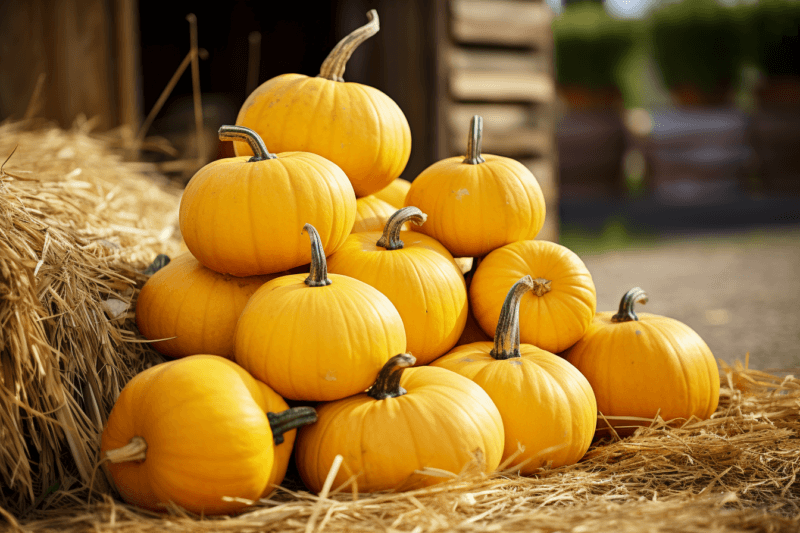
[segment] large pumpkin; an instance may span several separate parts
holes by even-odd
[[[503,447],[503,424],[499,413],[489,397],[479,386],[462,376],[440,368],[426,367],[403,369],[414,364],[414,357],[407,354],[399,354],[389,360],[368,392],[318,406],[318,422],[297,436],[296,461],[301,478],[309,489],[319,493],[337,454],[344,458],[332,485],[337,487],[355,475],[358,491],[406,490],[442,482],[448,479],[439,472],[427,476],[419,472],[427,468],[443,470],[456,475],[472,463],[485,472],[492,472],[499,465]]]
[[[596,309],[596,290],[590,273],[579,257],[566,247],[547,241],[521,241],[503,247],[491,253],[482,260],[475,273],[470,286],[470,300],[475,318],[487,335],[495,332],[508,288],[525,275],[531,275],[535,288],[523,296],[520,306],[520,327],[521,341],[554,353],[559,353],[574,344],[585,332],[592,320]]]
[[[402,319],[390,300],[376,289],[356,279],[336,274],[328,276],[325,256],[317,233],[312,226],[306,225],[313,249],[310,274],[284,276],[270,281],[256,291],[241,314],[235,333],[235,360],[247,370],[286,398],[294,400],[327,401],[343,398],[367,390],[386,361],[394,354],[406,350],[406,337]]]
[[[647,294],[638,287],[624,294],[617,314],[612,311],[598,313],[582,338],[563,355],[584,374],[591,384],[597,397],[599,411],[608,419],[612,426],[629,426],[648,422],[658,415],[664,420],[687,419],[693,416],[703,419],[708,419],[718,406],[720,384],[718,367],[708,346],[694,330],[677,320],[647,313],[634,313],[634,302],[647,302]]]
[[[187,185],[180,203],[180,228],[188,249],[205,266],[220,273],[247,276],[276,273],[310,263],[310,251],[299,230],[305,222],[317,226],[326,254],[333,253],[344,241],[354,225],[356,206],[355,196],[347,177],[336,165],[316,154],[304,152],[269,153],[260,138],[250,129],[224,125],[220,130],[220,139],[241,139],[250,143],[258,154],[252,158],[240,157],[217,160],[200,169]]]
[[[276,275],[254,276],[241,278],[217,273],[201,265],[188,251],[177,257],[150,277],[140,292],[136,304],[136,324],[141,334],[148,340],[157,340],[150,345],[162,354],[175,358],[198,354],[212,354],[232,359],[234,351],[233,336],[237,321],[248,300],[257,289]]]
[[[397,309],[405,326],[408,351],[414,354],[418,364],[426,364],[445,353],[454,346],[464,328],[467,316],[467,293],[464,278],[450,254],[440,243],[425,235],[409,231],[401,231],[401,227],[409,220],[421,225],[426,217],[417,207],[406,207],[393,214],[382,232],[354,233],[328,261],[329,271],[360,279],[387,296]]]
[[[379,21],[376,10],[372,10],[367,14],[370,22],[344,38],[333,50],[323,64],[317,78],[298,74],[286,74],[270,79],[260,86],[247,98],[238,115],[236,124],[250,128],[258,132],[269,146],[278,151],[291,151],[298,150],[316,153],[336,163],[350,179],[358,197],[366,196],[383,189],[402,173],[410,156],[411,144],[410,128],[404,114],[394,101],[382,92],[372,87],[352,82],[345,83],[342,78],[349,57],[360,44],[379,31]],[[251,153],[246,143],[234,143],[237,156]]]
[[[481,153],[482,118],[476,115],[472,120],[466,158],[452,157],[433,164],[415,178],[405,199],[405,206],[416,206],[429,216],[428,224],[414,230],[433,237],[440,242],[456,257],[471,257],[482,256],[501,246],[521,240],[534,239],[543,226],[545,218],[545,202],[540,186],[529,170],[519,162],[509,158]]]
[[[101,451],[116,488],[126,502],[154,511],[163,511],[170,501],[194,513],[207,515],[231,513],[268,494],[283,480],[291,453],[297,427],[317,419],[313,409],[306,407],[290,409],[280,396],[229,360],[212,355],[195,355],[152,367],[137,375],[125,386],[111,412],[101,438]]]
[[[388,186],[373,194],[378,198],[390,204],[396,209],[401,209],[404,205],[405,198],[410,188],[411,183],[401,178],[397,178],[391,182]]]
[[[526,276],[512,286],[503,304],[494,342],[477,342],[458,347],[431,364],[458,373],[474,381],[485,390],[497,406],[502,416],[505,430],[505,447],[502,461],[511,460],[509,466],[518,466],[522,474],[531,474],[548,462],[554,467],[576,463],[585,453],[594,435],[597,415],[597,404],[590,384],[577,369],[558,356],[528,344],[520,344],[519,308],[521,296],[535,287],[530,276]]]

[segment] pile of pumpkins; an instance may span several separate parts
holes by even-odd
[[[490,473],[502,466],[526,474],[579,461],[593,441],[598,414],[635,419],[709,417],[718,406],[718,369],[708,347],[689,327],[669,318],[634,313],[634,304],[647,298],[638,287],[624,296],[618,313],[596,313],[596,292],[590,273],[577,255],[556,243],[534,240],[545,221],[545,202],[536,178],[516,160],[481,153],[482,119],[476,115],[471,122],[465,156],[433,163],[410,184],[398,179],[411,153],[410,129],[400,107],[377,89],[341,80],[351,51],[379,29],[374,10],[368,23],[340,41],[316,78],[289,73],[267,81],[247,99],[234,126],[222,126],[219,138],[234,141],[237,157],[214,161],[197,172],[185,189],[180,208],[180,228],[188,250],[153,275],[139,293],[136,310],[137,328],[156,350],[174,359],[138,374],[122,391],[102,432],[102,459],[121,496],[128,502],[157,511],[172,502],[198,514],[234,513],[271,492],[283,480],[293,449],[301,479],[313,492],[353,482],[359,491],[404,490],[441,482],[471,467]]]

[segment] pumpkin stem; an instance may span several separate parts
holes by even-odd
[[[474,115],[471,120],[470,125],[470,133],[468,138],[467,151],[467,156],[462,162],[468,164],[477,164],[484,163],[485,159],[481,155],[481,147],[483,123],[482,117],[478,115]]]
[[[490,353],[495,360],[501,360],[520,357],[519,309],[522,296],[527,292],[534,289],[534,281],[530,275],[526,275],[514,284],[508,293],[501,309],[494,339],[494,346]]]
[[[151,276],[164,267],[170,262],[170,257],[165,254],[158,254],[151,264],[144,270],[144,274]]]
[[[635,287],[630,290],[622,297],[619,308],[618,313],[611,317],[612,322],[617,322],[638,321],[638,318],[634,311],[634,303],[640,303],[644,304],[648,302],[648,296],[642,288]]]
[[[274,444],[278,445],[284,443],[284,433],[315,422],[317,421],[317,412],[311,407],[294,407],[279,413],[267,412],[268,419],[273,435]]]
[[[105,454],[106,459],[113,463],[117,463],[133,461],[144,461],[146,458],[147,444],[143,437],[138,436],[134,436],[129,442],[128,444],[122,447],[106,451]]]
[[[398,397],[404,395],[407,391],[400,386],[400,380],[403,370],[414,365],[417,360],[410,354],[398,354],[387,361],[380,371],[375,381],[372,386],[367,392],[370,397],[379,400]]]
[[[345,37],[337,44],[324,61],[320,69],[319,77],[335,81],[344,82],[343,77],[347,61],[358,46],[378,32],[380,28],[379,23],[379,18],[376,10],[372,9],[367,13],[367,17],[370,22],[355,30]]]
[[[551,291],[551,281],[543,278],[537,278],[532,280],[533,284],[533,293],[540,297]]]
[[[309,235],[311,243],[311,263],[309,276],[303,281],[310,287],[320,287],[329,285],[333,282],[327,276],[327,264],[323,246],[321,242],[320,237],[316,229],[311,224],[305,224],[303,228]]]
[[[388,250],[393,250],[402,249],[404,245],[403,241],[399,237],[402,226],[406,221],[411,221],[418,225],[422,225],[426,220],[428,216],[415,206],[408,206],[396,211],[389,219],[386,224],[381,238],[375,244]]]
[[[247,142],[255,155],[248,160],[248,162],[255,162],[270,159],[277,159],[277,155],[268,152],[266,145],[258,134],[253,130],[242,126],[232,125],[222,125],[217,132],[220,140]]]

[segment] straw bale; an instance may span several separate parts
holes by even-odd
[[[0,161],[5,160],[0,176],[0,482],[0,507],[22,513],[52,488],[87,485],[97,458],[99,434],[121,388],[136,372],[161,359],[135,337],[133,302],[146,277],[141,273],[159,252],[174,253],[179,249],[177,214],[180,191],[149,171],[146,165],[124,162],[120,156],[125,131],[112,132],[102,137],[90,134],[92,124],[83,120],[68,132],[46,124],[29,122],[0,124]]]

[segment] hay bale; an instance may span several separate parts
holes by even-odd
[[[101,137],[89,135],[91,124],[85,122],[68,131],[41,124],[34,128],[30,122],[0,124],[0,158],[10,156],[0,172],[0,479],[2,483],[0,506],[23,512],[51,487],[86,486],[91,478],[99,449],[99,434],[120,390],[135,373],[161,359],[135,337],[133,301],[146,278],[141,272],[158,252],[175,253],[179,248],[177,214],[180,191],[149,171],[146,165],[123,162],[119,150],[123,131]]]

